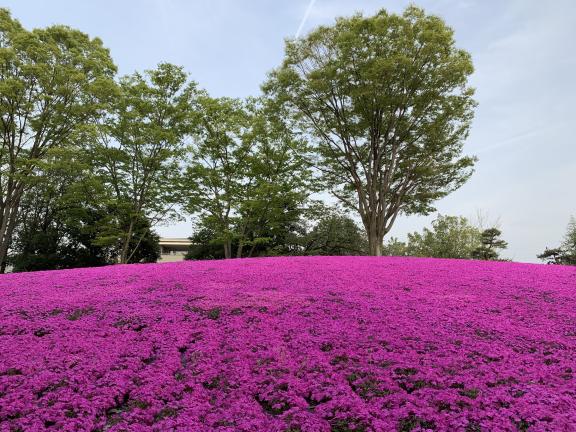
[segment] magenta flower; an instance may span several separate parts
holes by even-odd
[[[0,276],[0,431],[302,431],[576,431],[576,267],[454,260],[358,257],[294,257],[121,266]]]

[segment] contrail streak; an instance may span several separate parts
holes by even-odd
[[[498,142],[476,150],[476,153],[482,153],[480,152],[490,151],[515,143],[516,141],[531,137],[539,134],[543,129],[539,128],[526,132],[517,134],[509,138],[502,140]]]
[[[305,24],[314,5],[316,1],[317,0],[310,0],[310,1],[303,17],[298,28],[298,29],[295,34],[295,39],[299,38]]]

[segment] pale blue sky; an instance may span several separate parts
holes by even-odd
[[[570,215],[576,215],[576,143],[574,137],[576,86],[576,0],[425,0],[414,3],[442,17],[455,29],[458,45],[472,53],[476,71],[471,80],[479,103],[473,128],[465,147],[467,153],[480,157],[474,176],[463,188],[438,203],[438,210],[444,214],[456,214],[474,218],[478,210],[487,214],[490,221],[497,220],[510,247],[505,255],[519,261],[536,261],[535,255],[547,246],[554,247],[560,242]],[[166,61],[184,66],[193,79],[213,95],[243,97],[257,94],[267,72],[280,63],[283,55],[283,40],[296,34],[310,0],[204,0],[118,0],[114,1],[60,0],[4,0],[3,4],[29,29],[61,22],[104,40],[122,74],[153,67],[159,62]],[[383,7],[392,11],[401,11],[409,2],[388,0],[316,0],[303,27],[304,33],[317,25],[333,22],[334,18],[360,11],[369,14]],[[404,238],[406,233],[427,225],[434,217],[401,218],[394,227],[391,235]],[[162,235],[187,236],[192,232],[189,223],[158,229]]]

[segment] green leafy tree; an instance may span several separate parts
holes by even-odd
[[[480,230],[469,223],[465,217],[445,216],[439,215],[432,223],[432,229],[424,228],[422,233],[415,232],[408,235],[407,254],[413,256],[445,258],[471,258],[472,252],[480,247],[482,243],[482,235]]]
[[[571,216],[564,239],[560,247],[552,249],[547,248],[542,254],[538,255],[538,258],[551,264],[576,265],[576,219]]]
[[[107,199],[105,187],[94,173],[94,169],[88,153],[82,147],[52,149],[44,160],[38,164],[33,182],[25,191],[22,198],[20,216],[15,232],[8,259],[14,271],[44,270],[106,265],[116,263],[120,254],[121,243],[101,241],[106,232],[118,230],[117,223],[128,224],[128,214],[119,214]],[[150,228],[150,223],[146,220],[140,220],[135,224],[133,243],[142,233],[143,241],[129,262],[155,262],[159,256],[159,238]]]
[[[190,238],[191,244],[185,256],[185,260],[225,259],[225,256],[221,241],[219,241],[217,233],[209,227],[203,226],[198,226],[194,233]]]
[[[251,256],[256,252],[270,251],[281,244],[280,238],[290,235],[290,227],[296,225],[305,208],[311,186],[311,172],[303,157],[307,149],[304,143],[294,138],[274,108],[262,106],[258,101],[241,102],[237,100],[224,98],[216,99],[207,96],[199,99],[202,116],[187,172],[186,188],[190,198],[186,209],[191,213],[198,215],[202,229],[214,234],[210,244],[222,244],[225,258]]]
[[[185,187],[188,191],[189,200],[186,206],[187,211],[192,214],[199,213],[202,227],[217,235],[215,240],[223,245],[225,258],[232,258],[233,228],[235,213],[242,199],[242,191],[248,181],[246,177],[249,167],[251,144],[245,139],[250,121],[244,104],[237,99],[223,98],[212,98],[205,95],[198,98],[199,111],[201,116],[199,126],[194,136],[195,144],[192,148],[186,174]]]
[[[128,259],[127,263],[155,263],[160,257],[160,247],[159,243],[160,237],[152,228],[151,221],[144,217],[135,219],[131,216],[125,215],[124,222],[124,226],[128,226],[132,223],[133,236],[131,238],[131,242],[128,246],[128,250],[132,251]],[[122,248],[117,251],[116,257],[121,257]]]
[[[308,211],[308,198],[314,188],[312,174],[306,159],[308,148],[304,142],[295,138],[289,129],[275,106],[259,106],[253,100],[250,107],[251,124],[246,139],[251,148],[248,158],[247,181],[241,191],[239,206],[237,210],[236,234],[238,241],[236,256],[240,258],[247,247],[247,256],[251,256],[260,247],[267,245],[278,251],[289,252],[282,247],[290,244],[301,219]]]
[[[76,150],[53,149],[36,170],[34,183],[23,193],[19,221],[16,227],[10,251],[9,262],[13,267],[13,271],[25,271],[97,266],[114,263],[115,251],[94,244],[98,224],[108,214],[98,198],[102,187],[91,174],[91,167],[78,158]]]
[[[107,201],[105,196],[102,197],[105,204],[106,213],[100,218],[94,222],[96,236],[92,241],[93,244],[111,251],[113,255],[113,263],[122,262],[122,253],[126,246],[123,240],[122,234],[132,230],[132,234],[128,249],[131,252],[124,263],[147,263],[156,262],[160,255],[159,236],[153,231],[151,221],[141,214],[136,218],[128,206],[119,206],[113,201]]]
[[[506,249],[508,245],[506,241],[503,240],[499,237],[502,235],[501,231],[496,228],[489,228],[481,232],[481,245],[471,253],[471,257],[475,259],[488,260],[499,260],[499,249]]]
[[[438,17],[427,15],[419,8],[409,6],[401,16],[387,13],[384,9],[369,18],[359,15],[338,19],[334,26],[316,28],[304,38],[287,41],[284,63],[270,75],[263,88],[268,96],[283,104],[304,133],[316,144],[317,158],[314,165],[323,173],[324,183],[343,204],[359,213],[368,237],[370,255],[381,255],[384,237],[390,230],[399,213],[412,214],[427,214],[434,210],[433,202],[461,186],[471,174],[474,158],[462,156],[463,141],[467,136],[473,114],[473,91],[468,85],[468,78],[473,71],[470,55],[455,46],[453,31]]]
[[[4,9],[0,9],[0,270],[4,271],[8,251],[19,216],[22,197],[31,184],[37,168],[50,149],[66,146],[77,140],[80,131],[101,116],[105,106],[104,102],[110,95],[115,67],[107,50],[99,39],[90,39],[87,35],[65,26],[56,26],[28,31]]]
[[[92,151],[96,168],[109,192],[110,205],[114,210],[117,223],[110,225],[99,241],[103,244],[121,243],[119,258],[121,263],[131,262],[149,236],[149,228],[159,222],[177,218],[176,206],[180,201],[182,160],[186,149],[186,137],[193,131],[195,114],[193,107],[197,92],[195,83],[189,81],[182,68],[169,64],[160,64],[157,69],[147,71],[142,75],[138,73],[122,78],[118,86],[118,93],[110,109],[110,114],[97,130],[97,142]]]
[[[392,237],[384,244],[383,251],[383,255],[388,256],[404,256],[408,255],[408,251],[406,243],[401,241],[397,237]]]
[[[305,236],[303,241],[304,247],[302,253],[306,255],[326,255],[330,256],[349,255],[365,255],[367,252],[367,240],[365,234],[355,221],[346,215],[334,210],[328,210],[320,218],[310,232]]]
[[[280,256],[302,255],[306,236],[306,225],[303,219],[295,221],[287,218],[282,218],[285,223],[282,227],[280,221],[275,221],[273,228],[267,231],[265,226],[259,233],[262,236],[249,243],[250,247],[245,249],[241,257]],[[209,227],[199,225],[191,238],[192,243],[185,258],[188,259],[225,259],[222,238],[214,230]],[[231,242],[231,248],[237,250],[240,243],[239,237],[235,237]]]
[[[364,232],[352,219],[339,211],[319,205],[312,205],[305,213],[299,213],[298,218],[282,218],[273,222],[273,227],[267,230],[265,225],[259,233],[263,236],[253,243],[242,257],[261,256],[327,255],[331,256],[342,255],[366,255],[367,244]],[[221,240],[216,232],[206,226],[200,226],[191,238],[192,244],[185,259],[221,259],[225,258]],[[240,240],[238,236],[232,240],[232,248],[238,248]]]

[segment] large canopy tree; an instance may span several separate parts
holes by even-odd
[[[80,130],[100,115],[104,107],[103,98],[109,95],[115,68],[107,50],[99,39],[91,39],[85,34],[64,26],[56,26],[28,31],[4,9],[0,9],[0,270],[4,271],[7,253],[19,215],[21,198],[33,177],[37,166],[51,148],[65,146],[74,140]]]
[[[350,18],[340,18],[332,27],[319,27],[304,38],[287,41],[284,63],[271,74],[264,86],[265,92],[289,109],[311,141],[315,142],[318,156],[315,164],[332,193],[348,207],[358,211],[368,236],[370,254],[380,255],[384,235],[389,232],[399,213],[412,214],[426,214],[434,210],[433,202],[461,186],[471,174],[474,158],[462,156],[462,149],[473,115],[473,91],[466,82],[473,69],[469,53],[455,47],[453,32],[439,17],[426,15],[420,8],[408,7],[401,17],[382,10],[372,17],[357,15]]]

